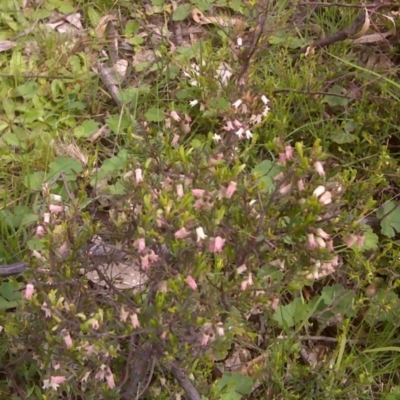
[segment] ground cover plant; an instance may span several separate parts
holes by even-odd
[[[125,1],[2,1],[0,7],[0,233],[0,395],[13,399],[387,399],[396,399],[400,396],[399,277],[399,125],[397,108],[400,100],[399,58],[399,8],[396,2],[342,2],[211,0],[129,2]]]

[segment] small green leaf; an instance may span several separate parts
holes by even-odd
[[[338,144],[342,144],[354,142],[357,138],[357,136],[353,134],[349,133],[348,133],[344,130],[342,129],[332,134],[331,139],[334,142]]]
[[[38,191],[42,189],[44,179],[44,175],[43,172],[38,171],[28,175],[23,176],[23,181],[24,185],[26,188],[34,191]]]
[[[99,21],[101,17],[99,13],[92,7],[88,7],[87,11],[87,15],[91,26],[93,27],[91,28],[96,28],[98,25]]]
[[[377,250],[378,248],[378,244],[379,240],[378,236],[374,233],[371,227],[365,224],[365,228],[363,225],[364,235],[364,242],[362,248],[362,250],[368,251],[369,250]]]
[[[189,4],[182,4],[175,9],[172,16],[172,20],[175,21],[181,21],[187,18],[190,13],[191,9],[191,5]]]
[[[162,110],[158,108],[152,107],[145,113],[145,117],[148,122],[160,122],[164,121],[165,117],[163,112]]]
[[[140,27],[139,23],[135,20],[131,20],[133,21],[128,21],[126,25],[125,26],[125,36],[128,37],[133,36],[131,35],[137,34],[140,28]]]
[[[301,298],[296,298],[290,303],[286,305],[280,305],[276,310],[273,316],[273,320],[275,320],[281,327],[286,328],[291,328],[296,324],[302,321],[306,315],[309,308],[307,304],[303,302]]]
[[[345,106],[349,103],[351,99],[346,97],[342,97],[343,88],[338,85],[334,85],[330,90],[330,93],[335,94],[337,94],[337,96],[333,95],[327,95],[325,96],[323,101],[330,105],[331,106]]]
[[[82,166],[75,158],[65,157],[57,157],[54,161],[49,164],[50,169],[48,179],[59,178],[60,174],[64,173],[67,181],[75,181],[77,176],[82,172]]]
[[[400,233],[400,205],[390,201],[380,208],[377,213],[377,217],[381,219],[381,233],[386,236],[390,238],[394,237],[396,233]]]
[[[87,138],[89,137],[99,129],[99,125],[96,121],[90,120],[85,120],[82,124],[74,129],[74,136],[77,138]]]
[[[262,191],[268,193],[272,193],[275,188],[275,183],[274,178],[279,174],[280,170],[278,165],[269,160],[264,160],[253,169],[252,172],[258,179],[258,181],[263,185]]]

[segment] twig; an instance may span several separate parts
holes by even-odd
[[[326,47],[333,44],[338,42],[343,41],[355,35],[360,29],[364,25],[366,17],[365,7],[363,7],[363,10],[361,10],[352,24],[348,27],[343,29],[332,35],[315,41],[310,45],[304,46],[299,52],[296,56],[293,61],[295,61],[299,58],[301,54],[305,54],[310,47],[316,49]],[[371,4],[369,6],[370,10],[375,12],[376,11],[384,6],[383,4],[379,4],[376,0]]]
[[[179,366],[176,362],[172,362],[174,363],[171,363],[170,368],[169,367],[171,373],[178,382],[181,387],[185,390],[188,400],[201,400],[201,397],[199,393],[195,387],[191,382],[184,374]]]
[[[27,269],[28,265],[27,263],[23,262],[19,262],[12,264],[0,265],[0,276],[5,277],[19,274],[23,272]]]

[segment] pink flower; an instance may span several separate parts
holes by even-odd
[[[253,273],[249,273],[248,276],[247,280],[243,281],[242,280],[241,286],[241,290],[243,291],[247,289],[247,287],[253,285],[252,274]]]
[[[138,183],[143,182],[142,168],[141,170],[141,168],[137,168],[136,170],[135,168],[135,174],[136,182]]]
[[[99,328],[99,324],[98,320],[92,320],[91,323],[92,328],[96,330]]]
[[[110,368],[108,366],[105,375],[108,386],[110,389],[115,388],[115,383],[113,375]]]
[[[219,236],[218,236],[214,238],[210,238],[209,247],[210,252],[213,253],[221,253],[226,240],[222,238]]]
[[[181,118],[176,111],[172,111],[170,114],[170,115],[175,121],[180,122],[181,120]]]
[[[60,205],[57,205],[51,204],[50,203],[49,208],[50,213],[59,213],[63,211],[64,209],[64,207]]]
[[[280,185],[279,192],[280,194],[285,195],[289,193],[291,189],[292,185],[293,184],[289,183],[288,184],[281,186]]]
[[[176,187],[176,190],[178,198],[182,198],[184,195],[184,191],[183,186],[182,184],[178,184]]]
[[[190,236],[190,232],[186,230],[186,228],[184,227],[175,232],[174,237],[177,239],[179,239],[186,238],[189,234]]]
[[[326,248],[326,244],[325,240],[321,237],[320,236],[316,236],[315,238],[316,244],[317,242],[318,247],[322,248]]]
[[[135,242],[137,243],[135,243],[139,253],[143,252],[144,251],[146,247],[145,238],[140,238]]]
[[[218,336],[224,336],[224,328],[222,323],[221,322],[216,325],[216,332]]]
[[[120,318],[119,318],[121,322],[126,322],[128,315],[129,317],[129,312],[126,310],[124,306],[122,306],[120,313]]]
[[[352,247],[357,241],[358,237],[356,235],[352,234],[349,234],[344,237],[344,241],[347,247]]]
[[[326,240],[328,240],[330,237],[330,235],[321,228],[319,228],[316,230],[316,234],[322,238]]]
[[[300,179],[297,183],[297,186],[299,191],[303,191],[305,189],[305,185],[304,180]]]
[[[285,153],[279,153],[279,164],[284,165],[286,164],[287,158]]]
[[[27,299],[31,299],[34,292],[34,285],[32,284],[27,284],[25,290],[24,298]]]
[[[237,188],[237,183],[235,181],[231,181],[228,186],[225,195],[225,197],[229,199],[232,197]]]
[[[197,284],[195,280],[189,275],[188,277],[187,275],[186,282],[193,291],[197,289]]]
[[[320,203],[324,205],[327,205],[331,203],[332,201],[332,196],[331,192],[327,191],[326,192],[322,194],[319,198]]]
[[[149,255],[146,255],[141,257],[141,266],[143,270],[148,270],[150,268],[150,264]]]
[[[324,167],[323,166],[321,162],[320,161],[316,161],[314,164],[314,167],[317,173],[321,176],[325,175]]]
[[[286,159],[292,159],[293,157],[293,150],[292,146],[289,145],[285,147],[285,151]]]
[[[210,336],[206,334],[203,334],[201,340],[201,346],[206,346],[209,340]]]
[[[191,191],[193,195],[193,196],[198,197],[202,197],[205,193],[206,191],[203,189],[192,189],[192,191]]]
[[[45,236],[46,232],[46,231],[43,225],[39,225],[38,227],[37,225],[36,232],[36,236],[41,237]]]
[[[316,248],[318,245],[315,239],[315,237],[313,233],[309,233],[308,235],[307,233],[307,239],[309,247],[312,249]]]
[[[71,348],[73,345],[72,339],[69,333],[66,329],[63,329],[61,333],[62,333],[63,339],[64,342],[67,348]]]
[[[44,379],[42,388],[44,389],[48,389],[50,388],[56,390],[59,388],[60,384],[64,383],[66,381],[66,377],[62,376],[51,376],[50,379]]]
[[[357,237],[356,246],[360,248],[364,246],[365,236],[363,235],[358,235]]]
[[[66,381],[66,377],[62,376],[52,376],[50,379],[52,383],[59,384],[64,383]]]
[[[135,329],[140,327],[140,323],[138,319],[138,317],[136,313],[135,313],[130,316],[131,320],[132,327]]]
[[[233,122],[229,120],[225,123],[227,124],[221,129],[224,129],[226,131],[231,131],[235,129],[232,123]]]
[[[332,251],[334,250],[333,241],[334,240],[329,240],[326,242],[326,246],[327,250]]]
[[[173,138],[171,142],[171,144],[173,147],[177,147],[179,142],[180,136],[178,134],[174,134]]]

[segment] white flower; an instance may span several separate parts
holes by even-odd
[[[247,139],[249,139],[253,137],[253,135],[251,131],[250,130],[246,130],[245,133]]]
[[[191,100],[193,101],[189,101],[191,102],[189,103],[191,107],[193,107],[197,105],[199,103],[198,100]]]
[[[234,133],[239,137],[237,138],[241,139],[243,138],[244,128],[240,128]]]
[[[330,239],[330,235],[321,228],[319,228],[316,230],[316,234],[322,238],[326,240]]]
[[[262,116],[265,117],[267,116],[270,110],[271,109],[267,106],[266,105],[262,113]]]
[[[199,242],[207,237],[207,235],[205,233],[203,228],[202,227],[198,227],[197,229],[196,227],[197,242]]]
[[[291,183],[285,185],[280,187],[279,192],[280,194],[285,195],[289,193],[291,189],[292,185]]]
[[[243,45],[243,39],[240,37],[238,37],[237,40],[237,46],[240,47]]]
[[[319,161],[318,161],[314,163],[314,167],[317,173],[321,176],[325,175],[325,173],[322,163]]]
[[[243,103],[241,99],[238,100],[231,105],[236,109]]]
[[[324,192],[325,194],[326,188],[323,186],[321,185],[319,186],[314,190],[313,195],[317,197],[320,197]]]
[[[319,200],[321,204],[326,205],[330,204],[332,201],[332,196],[331,192],[327,191],[319,197]]]
[[[266,105],[269,103],[269,99],[264,95],[262,95],[261,98],[262,102]]]
[[[221,62],[216,72],[215,78],[220,80],[223,85],[226,85],[229,79],[231,78],[232,74],[230,66],[226,63],[225,62]]]
[[[220,142],[222,139],[221,135],[215,133],[213,136],[213,140],[216,142]]]

